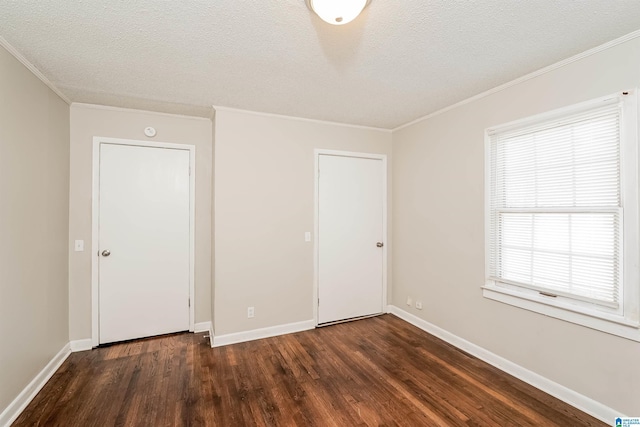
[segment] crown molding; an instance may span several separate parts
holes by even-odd
[[[212,106],[215,111],[225,111],[241,113],[259,116],[283,119],[293,120],[326,125],[338,126],[366,130],[388,133],[392,133],[391,129],[380,128],[368,126],[321,120],[276,114],[272,113],[261,112],[221,106],[213,105]]]
[[[520,77],[516,79],[451,105],[392,129],[392,133],[398,131],[447,112],[458,107],[465,105],[511,87],[540,76],[600,52],[634,39],[640,37],[640,29],[573,56]]]
[[[147,114],[171,117],[177,117],[187,119],[211,121],[213,116],[207,117],[183,114],[175,113],[170,113],[145,109],[140,109],[114,106],[99,104],[72,102],[70,106],[73,108],[80,108],[101,110],[123,112]]]
[[[29,61],[16,49],[10,44],[7,40],[0,36],[0,45],[5,49],[13,56],[43,83],[58,96],[69,105],[71,104],[71,100],[65,95],[34,65]]]

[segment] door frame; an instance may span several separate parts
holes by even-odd
[[[321,155],[344,157],[369,159],[382,161],[383,179],[383,190],[382,235],[384,245],[382,249],[383,253],[382,278],[382,302],[381,313],[387,312],[387,276],[388,242],[387,220],[388,216],[388,180],[387,155],[383,154],[355,152],[321,149],[314,149],[314,237],[313,241],[314,249],[314,269],[313,292],[313,318],[316,327],[318,325],[319,289],[319,183],[319,160]]]
[[[123,139],[104,137],[93,137],[92,188],[92,229],[91,262],[92,328],[92,348],[99,345],[99,234],[100,157],[100,148],[101,144],[132,146],[167,149],[189,151],[190,188],[189,201],[189,285],[189,331],[194,332],[195,314],[195,284],[194,280],[195,274],[195,145]]]

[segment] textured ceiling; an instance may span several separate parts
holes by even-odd
[[[1,0],[0,5],[0,34],[72,101],[152,109],[194,112],[200,107],[213,105],[385,128],[392,128],[640,28],[640,0],[373,0],[360,17],[348,25],[336,27],[324,23],[307,9],[304,0],[182,0]]]

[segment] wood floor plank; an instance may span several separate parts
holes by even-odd
[[[287,426],[544,426],[601,427],[605,424],[391,315],[376,317],[289,335],[211,349],[204,334],[177,334],[122,343],[71,355],[16,421],[13,426],[254,426],[258,427]]]

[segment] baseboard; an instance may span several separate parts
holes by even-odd
[[[540,375],[453,334],[437,326],[399,308],[395,306],[389,306],[388,312],[468,353],[525,382],[610,425],[615,418],[624,416],[617,411],[605,405]]]
[[[309,321],[304,321],[265,328],[217,336],[214,337],[212,347],[217,347],[271,337],[308,330],[315,328],[315,320],[307,320]]]
[[[69,342],[71,352],[78,352],[82,351],[91,350],[93,347],[91,338],[87,338],[89,339],[78,340],[74,340]]]
[[[204,322],[194,323],[194,333],[198,333],[205,332],[209,331],[211,327],[211,321],[208,321]]]
[[[9,427],[17,418],[67,358],[71,352],[71,348],[68,342],[49,362],[36,376],[8,406],[0,415],[0,427]]]

